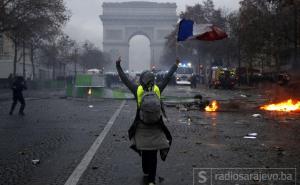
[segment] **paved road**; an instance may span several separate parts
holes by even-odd
[[[193,168],[232,168],[237,167],[250,168],[296,168],[300,167],[299,159],[300,155],[299,145],[300,141],[300,114],[280,114],[261,112],[256,109],[253,101],[261,96],[251,92],[206,90],[190,91],[186,92],[181,89],[174,89],[170,88],[165,93],[172,92],[176,95],[188,94],[193,95],[198,93],[222,100],[238,99],[243,104],[254,104],[248,109],[240,107],[234,111],[225,111],[214,113],[201,112],[197,110],[188,110],[176,103],[167,107],[167,113],[170,120],[167,124],[174,138],[170,154],[166,162],[159,162],[157,183],[167,185],[172,184],[189,185],[193,184]],[[121,106],[122,101],[108,99],[95,101],[64,99],[57,97],[51,97],[47,99],[29,99],[25,117],[7,115],[7,108],[11,102],[5,101],[0,102],[0,185],[63,185],[74,171],[96,139],[100,137],[103,130],[115,112]],[[132,121],[135,113],[135,102],[128,99],[94,156],[79,180],[78,185],[118,185],[123,184],[138,185],[144,183],[140,158],[132,151],[128,147],[127,129]],[[244,139],[243,137],[250,133],[257,133],[257,139]],[[239,97],[242,93],[250,95],[249,100]],[[251,116],[255,113],[259,113],[263,116],[257,119]],[[33,159],[39,159],[40,163],[36,165],[31,164]],[[260,184],[257,180],[245,184]]]
[[[9,116],[6,109],[10,102],[4,102],[0,104],[0,180],[1,184],[9,185],[40,184],[62,184],[74,169],[92,143],[105,126],[111,115],[111,112],[119,106],[119,102],[111,100],[103,100],[95,102],[80,101],[76,101],[61,99],[44,99],[39,100],[32,100],[27,102],[26,117],[14,116]],[[34,159],[40,159],[40,164],[35,166],[30,163]],[[88,107],[93,104],[93,108]]]

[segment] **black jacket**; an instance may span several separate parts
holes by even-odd
[[[24,79],[20,77],[17,77],[14,81],[11,86],[11,88],[13,92],[13,94],[19,95],[17,94],[22,94],[22,91],[27,89],[27,87],[26,83]]]

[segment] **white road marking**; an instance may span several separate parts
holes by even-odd
[[[82,175],[85,171],[90,163],[101,144],[106,136],[110,130],[116,119],[120,113],[125,104],[126,101],[124,100],[121,104],[117,111],[116,111],[108,122],[105,127],[101,133],[94,142],[90,148],[81,161],[70,176],[69,177],[65,184],[66,185],[77,185]]]

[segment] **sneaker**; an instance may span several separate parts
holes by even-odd
[[[147,185],[155,185],[155,183],[151,182]]]

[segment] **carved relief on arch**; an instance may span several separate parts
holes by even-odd
[[[123,40],[123,30],[119,29],[107,29],[105,30],[104,31],[104,35],[106,40]]]

